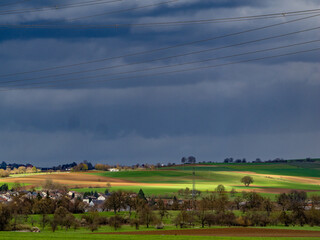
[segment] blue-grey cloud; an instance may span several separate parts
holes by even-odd
[[[205,161],[220,161],[225,157],[270,158],[279,157],[290,158],[319,156],[320,152],[316,145],[320,136],[320,112],[318,107],[320,83],[319,53],[313,52],[255,62],[174,74],[144,77],[140,75],[219,64],[315,48],[320,46],[316,43],[266,53],[166,69],[119,75],[124,79],[97,84],[62,86],[51,89],[12,90],[15,84],[5,84],[1,82],[28,79],[25,83],[36,83],[32,78],[144,61],[147,63],[100,71],[71,75],[66,77],[39,79],[45,81],[73,78],[84,78],[99,74],[106,75],[92,80],[107,80],[117,73],[230,55],[238,53],[287,45],[319,38],[318,30],[248,45],[154,62],[149,60],[195,51],[225,46],[236,43],[316,27],[319,16],[303,21],[232,37],[182,47],[141,56],[117,58],[113,60],[70,68],[0,78],[0,155],[0,160],[34,163],[43,166],[87,159],[96,162],[122,163],[178,161],[181,156],[192,154]],[[211,37],[293,19],[289,18],[214,24],[164,27],[86,30],[0,29],[0,75],[124,55]],[[189,0],[129,13],[100,17],[81,22],[82,24],[159,22],[262,14],[283,11],[320,8],[318,1],[307,0],[261,1],[203,1]],[[77,8],[59,12],[32,13],[18,16],[1,16],[2,21],[9,23],[50,23],[58,20],[65,23],[66,19],[117,9],[140,6],[161,1],[143,1],[139,0],[83,9]],[[19,6],[11,6],[11,9],[45,6],[43,1],[31,1]],[[76,2],[66,0],[64,4]],[[56,1],[49,1],[47,6]]]

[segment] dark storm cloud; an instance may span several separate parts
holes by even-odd
[[[320,31],[313,31],[239,47],[153,62],[152,59],[223,46],[309,28],[316,27],[320,17],[238,36],[134,57],[128,57],[65,69],[0,78],[0,82],[30,78],[26,83],[36,83],[32,78],[144,61],[147,63],[120,68],[42,79],[41,81],[88,77],[98,74],[106,75],[92,80],[109,80],[118,76],[124,79],[97,84],[61,86],[57,89],[12,90],[2,87],[0,94],[0,160],[34,163],[43,166],[87,159],[96,162],[122,163],[178,161],[184,155],[196,155],[199,160],[219,161],[226,157],[269,158],[282,157],[286,158],[317,157],[320,153],[316,145],[320,137],[320,112],[318,107],[320,84],[319,54],[313,52],[268,60],[195,71],[149,77],[138,77],[146,74],[213,65],[315,48],[319,46],[319,42],[282,50],[211,62],[110,77],[117,73],[224,56],[318,39]],[[225,34],[293,19],[289,17],[285,19],[274,19],[234,23],[165,27],[86,30],[0,29],[0,74],[25,71],[88,61],[158,48]],[[276,12],[320,8],[318,1],[307,0],[303,1],[203,1],[189,0],[133,12],[107,16],[80,21],[81,24],[134,23],[172,21],[254,15]],[[76,8],[58,12],[32,13],[24,15],[1,16],[5,23],[52,23],[59,20],[65,23],[67,19],[108,11],[161,2],[136,0],[85,9]],[[16,5],[11,9],[45,6],[43,1],[30,1],[20,6]],[[76,1],[65,1],[60,4],[74,3]]]

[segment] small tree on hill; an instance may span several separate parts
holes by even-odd
[[[183,164],[184,164],[189,160],[185,157],[182,157],[181,162]]]
[[[241,183],[242,183],[247,187],[249,187],[250,184],[254,182],[253,178],[250,176],[245,176],[241,179]]]
[[[224,185],[221,184],[217,186],[215,190],[218,194],[223,194],[225,192],[225,188]]]

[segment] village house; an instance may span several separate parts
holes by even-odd
[[[119,172],[119,169],[115,168],[110,168],[109,171],[112,172]]]

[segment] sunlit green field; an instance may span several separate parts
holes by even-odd
[[[176,195],[179,189],[192,188],[193,175],[192,171],[195,167],[195,187],[204,194],[214,191],[218,185],[223,184],[228,192],[233,189],[239,192],[245,191],[256,191],[273,199],[275,195],[283,191],[298,190],[308,191],[308,195],[320,195],[320,161],[310,162],[293,162],[285,163],[255,163],[227,164],[223,163],[205,164],[201,164],[194,167],[190,165],[181,165],[151,170],[137,170],[114,172],[91,171],[83,173],[77,173],[79,178],[79,185],[76,183],[70,185],[71,189],[80,192],[86,192],[90,191],[104,192],[107,188],[107,179],[103,180],[100,179],[96,180],[96,184],[92,183],[91,186],[85,185],[86,175],[92,175],[106,177],[110,177],[111,188],[107,189],[110,191],[123,190],[137,192],[142,189],[147,196],[155,195],[170,196]],[[246,175],[251,175],[254,179],[254,183],[249,187],[245,187],[239,180]],[[112,179],[119,179],[132,183],[130,184],[117,184],[112,182]],[[29,185],[28,180],[31,175],[28,175],[22,185]],[[17,179],[21,181],[24,176],[16,175]],[[9,183],[9,188],[13,186],[14,183]],[[48,174],[49,177],[59,173]],[[5,184],[5,179],[0,180]],[[68,186],[68,180],[64,183]],[[262,175],[263,174],[268,174],[268,176]],[[54,181],[58,178],[53,178]],[[104,185],[103,181],[106,181]]]
[[[216,167],[205,167],[199,171],[199,166],[196,170],[195,182],[196,184],[196,189],[204,192],[209,191],[213,191],[219,184],[223,184],[226,188],[227,191],[234,189],[240,192],[243,190],[262,190],[263,194],[273,196],[273,189],[279,189],[278,192],[282,189],[303,190],[310,191],[309,194],[319,194],[320,190],[320,185],[301,182],[298,180],[290,180],[277,176],[273,176],[253,175],[254,183],[249,187],[245,187],[240,181],[241,178],[246,175],[250,175],[250,173],[242,173],[234,171],[215,171]],[[144,192],[149,195],[169,194],[182,188],[192,188],[192,171],[185,168],[192,168],[189,166],[183,166],[174,171],[172,170],[137,171],[119,172],[96,172],[87,173],[107,177],[117,178],[125,180],[143,183],[149,183],[158,184],[155,186],[130,186],[112,187],[111,190],[117,190],[119,189],[136,191],[141,188],[143,188]],[[106,189],[93,189],[99,191],[103,191]],[[90,191],[90,189],[85,189],[82,191]]]

